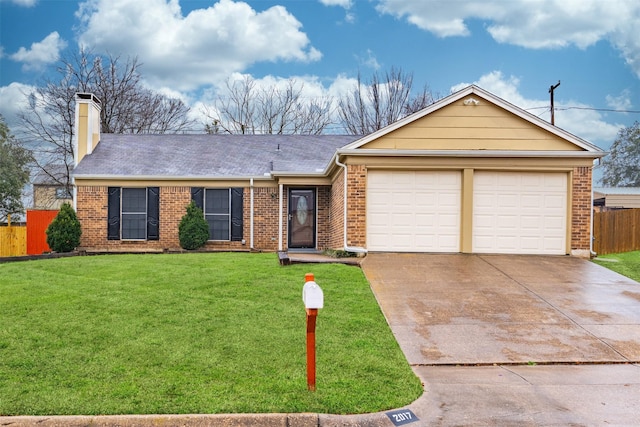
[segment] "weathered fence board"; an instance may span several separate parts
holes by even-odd
[[[624,209],[622,210],[617,210],[594,213],[593,236],[594,236],[593,249],[598,254],[603,254],[616,253],[640,250],[640,209]]]

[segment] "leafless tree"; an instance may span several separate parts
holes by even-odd
[[[356,84],[352,91],[341,98],[338,104],[338,115],[343,127],[347,133],[357,135],[366,135],[389,125],[406,116],[422,109],[435,101],[434,96],[426,85],[419,93],[412,95],[413,83],[413,74],[404,72],[401,68],[393,68],[389,71],[385,72],[382,76],[376,72],[371,77],[369,81],[363,82],[359,73]]]
[[[262,88],[257,86],[255,80],[249,76],[245,76],[242,80],[236,81],[227,80],[225,92],[219,95],[216,100],[214,109],[205,112],[210,122],[205,125],[205,131],[210,133],[249,134],[320,134],[331,122],[331,99],[324,97],[317,99],[304,98],[303,93],[304,85],[290,78],[282,88],[275,85]]]
[[[74,156],[73,145],[75,114],[75,94],[79,92],[92,92],[101,100],[101,131],[105,133],[158,133],[181,132],[192,128],[193,123],[187,116],[189,109],[181,100],[170,98],[152,91],[143,86],[139,70],[141,66],[135,58],[122,62],[119,57],[110,55],[104,57],[82,50],[76,54],[62,59],[55,69],[60,80],[49,79],[28,94],[28,106],[19,113],[24,131],[20,138],[29,144],[34,153],[37,167],[51,179],[51,184],[65,187],[71,192],[70,172],[73,168]]]

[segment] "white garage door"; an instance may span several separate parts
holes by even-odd
[[[563,173],[476,172],[474,176],[472,251],[476,253],[543,254],[566,254],[567,198],[567,175]]]
[[[460,248],[461,172],[423,171],[368,171],[367,202],[367,248],[372,251],[415,252],[459,252]]]

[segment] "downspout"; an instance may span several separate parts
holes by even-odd
[[[594,221],[594,207],[593,205],[594,199],[593,180],[592,178],[591,194],[590,215],[590,257],[596,257],[597,253],[593,251],[593,245],[594,237],[593,233]]]
[[[253,250],[254,248],[254,182],[253,178],[250,178],[250,249]]]
[[[343,205],[344,209],[343,216],[343,249],[348,252],[361,253],[367,253],[367,249],[360,247],[349,247],[347,244],[347,215],[348,211],[347,206],[347,183],[348,185],[347,172],[348,172],[346,164],[341,163],[337,154],[335,160],[336,165],[342,167],[344,172],[344,177],[343,194],[344,198]]]
[[[278,245],[278,249],[279,251],[283,251],[283,243],[282,239],[283,229],[283,217],[282,219],[283,214],[282,209],[283,211],[283,184],[279,184],[279,226]]]

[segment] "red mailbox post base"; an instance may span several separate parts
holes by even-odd
[[[307,378],[308,388],[311,392],[316,390],[316,347],[315,340],[316,320],[318,312],[318,309],[306,309],[307,317]]]

